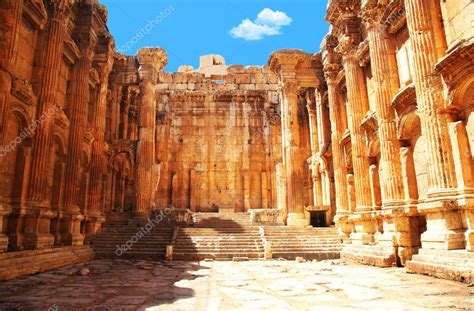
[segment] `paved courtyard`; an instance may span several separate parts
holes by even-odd
[[[0,283],[0,310],[168,310],[357,310],[444,310],[449,309],[472,310],[474,303],[474,287],[465,284],[418,275],[406,274],[403,269],[392,268],[384,269],[372,267],[346,264],[339,261],[327,261],[298,263],[294,261],[202,262],[198,263],[184,262],[158,262],[113,260],[98,260],[82,265],[74,266]],[[79,271],[84,272],[85,276],[80,275]]]

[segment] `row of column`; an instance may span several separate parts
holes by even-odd
[[[8,218],[8,232],[10,246],[15,249],[30,249],[47,247],[53,245],[55,238],[52,232],[61,236],[61,243],[67,245],[81,245],[84,239],[79,225],[87,212],[81,210],[78,205],[81,176],[82,172],[81,163],[89,103],[90,85],[90,73],[93,67],[94,51],[97,44],[96,36],[91,35],[93,14],[78,19],[75,27],[87,33],[75,33],[79,43],[80,56],[73,66],[68,96],[70,106],[68,111],[69,125],[69,141],[64,150],[66,162],[64,166],[50,167],[52,156],[51,150],[55,128],[56,117],[42,118],[52,112],[62,113],[56,103],[65,48],[65,42],[67,37],[74,4],[69,1],[45,1],[48,16],[44,21],[46,25],[39,37],[43,43],[39,51],[39,76],[36,90],[37,104],[33,120],[43,120],[38,125],[32,139],[32,154],[26,158],[25,171],[22,175],[24,187],[27,191],[23,201],[3,213],[4,205],[0,208],[0,216]],[[22,21],[23,1],[6,1],[0,5],[2,20],[9,21],[4,25],[8,48],[0,58],[2,68],[2,84],[5,84],[5,93],[0,94],[0,124],[3,128],[10,104],[9,94],[12,81],[15,77],[13,60],[15,55],[23,53],[18,48],[18,39]],[[100,76],[100,91],[94,114],[95,121],[93,125],[99,130],[92,153],[91,192],[93,198],[89,209],[100,215],[100,203],[95,202],[100,198],[100,190],[93,187],[102,182],[104,139],[108,77],[111,65]],[[52,208],[51,195],[47,177],[52,169],[61,171],[60,176],[54,173],[55,183],[60,182],[64,188],[64,206]],[[0,234],[0,250],[5,249],[9,240]],[[82,8],[86,10],[96,10],[96,4]],[[1,128],[1,133],[5,133],[5,129]],[[0,232],[7,231],[0,227]],[[50,223],[55,218],[54,224]]]
[[[438,2],[434,1],[405,0],[406,19],[413,51],[414,77],[417,105],[423,135],[426,139],[429,157],[428,164],[428,190],[427,199],[416,207],[418,214],[409,209],[411,186],[404,183],[404,172],[411,167],[402,156],[406,151],[398,140],[396,118],[392,102],[400,88],[394,39],[388,32],[382,21],[387,7],[374,1],[364,3],[360,11],[347,12],[336,21],[331,20],[339,39],[329,34],[323,43],[323,62],[328,91],[332,136],[332,142],[337,208],[336,219],[341,229],[353,242],[365,244],[378,243],[398,248],[399,253],[405,252],[404,256],[409,257],[421,246],[431,248],[463,248],[466,240],[463,236],[462,224],[459,210],[449,202],[455,201],[455,190],[458,186],[454,167],[452,141],[449,132],[447,115],[442,112],[446,106],[441,77],[435,70],[435,65],[445,55],[446,45],[443,35]],[[359,22],[363,22],[366,30],[371,66],[380,156],[377,169],[383,173],[380,178],[382,211],[378,211],[370,195],[371,182],[375,177],[369,173],[374,170],[369,157],[366,138],[361,126],[369,110],[368,93],[365,74],[358,61],[356,53],[360,42]],[[353,168],[353,176],[348,172],[341,141],[345,132],[344,109],[347,109],[347,125],[350,135],[351,156]],[[345,86],[347,90],[347,103],[340,102],[339,77],[341,62],[345,75]],[[417,216],[421,214],[427,218],[427,231],[421,234]],[[383,220],[383,232],[378,228],[377,219]],[[351,197],[355,197],[355,210],[350,208]],[[351,194],[351,180],[353,180],[355,191]]]

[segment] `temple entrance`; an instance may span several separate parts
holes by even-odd
[[[327,227],[326,216],[326,212],[322,211],[311,211],[310,214],[310,222],[311,226],[316,227]]]

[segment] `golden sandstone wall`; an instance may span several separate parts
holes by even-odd
[[[82,244],[84,237],[96,233],[109,213],[126,213],[130,218],[145,219],[152,208],[162,209],[170,206],[197,211],[279,209],[289,226],[306,226],[315,213],[324,214],[328,224],[335,222],[347,244],[342,257],[384,266],[403,264],[421,250],[474,250],[474,228],[474,123],[473,4],[470,0],[448,1],[426,0],[332,0],[328,3],[326,19],[332,25],[317,54],[295,50],[273,52],[266,67],[225,66],[222,56],[203,57],[206,66],[197,70],[184,66],[176,73],[165,73],[167,53],[159,48],[141,49],[135,57],[115,53],[114,42],[106,27],[107,11],[97,1],[37,0],[3,0],[0,5],[1,30],[0,67],[0,136],[2,143],[0,162],[0,250],[47,247],[53,244]]]

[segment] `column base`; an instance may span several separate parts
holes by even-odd
[[[355,232],[351,232],[350,236],[353,244],[366,245],[375,245],[375,220],[371,212],[369,213],[359,213],[351,215],[350,220],[354,221],[353,222]]]
[[[465,233],[465,237],[466,247],[467,251],[472,252],[474,252],[474,209],[470,208],[472,209],[468,209],[464,210],[463,217],[463,223],[467,223],[467,229]]]
[[[93,217],[89,218],[88,216],[88,219],[86,219],[84,232],[86,236],[93,235],[97,234],[100,230],[101,229],[104,222],[105,222],[105,218],[103,217]]]
[[[7,224],[8,215],[11,213],[11,208],[8,206],[1,203],[0,204],[0,253],[4,252],[7,250],[8,246],[8,236],[5,234],[6,232],[5,224],[6,226]]]
[[[84,236],[81,232],[81,223],[84,219],[84,216],[80,213],[79,208],[69,208],[62,212],[60,216],[61,228],[61,233],[62,245],[77,246],[84,245]]]
[[[307,219],[305,218],[303,213],[289,213],[288,215],[287,222],[287,226],[290,227],[306,227],[310,225],[309,219]]]
[[[2,234],[1,236],[0,234],[0,253],[6,252],[8,248],[9,240],[7,236]]]
[[[427,249],[433,249],[448,250],[461,249],[465,248],[465,230],[462,223],[461,211],[457,210],[451,210],[447,211],[426,212],[427,231],[421,234],[421,240],[422,248]]]
[[[353,224],[352,222],[348,220],[348,215],[345,213],[340,213],[335,215],[334,221],[339,231],[340,236],[344,244],[350,244],[351,242],[350,235],[353,231]]]
[[[22,243],[23,249],[32,250],[36,249],[49,248],[53,246],[54,245],[54,241],[55,239],[53,235],[45,233],[29,233],[25,234],[24,239]]]
[[[23,229],[16,232],[19,237],[23,234],[22,249],[34,249],[49,248],[54,245],[54,236],[50,234],[50,227],[51,221],[57,214],[51,210],[48,203],[40,202],[30,202],[28,207],[25,212],[24,216],[24,226],[17,227],[17,229]]]

